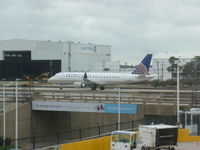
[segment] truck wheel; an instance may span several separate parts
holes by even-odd
[[[174,146],[173,148],[172,146],[171,150],[175,150]]]
[[[146,148],[144,146],[140,149],[142,150],[146,150]]]

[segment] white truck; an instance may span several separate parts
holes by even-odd
[[[177,126],[167,125],[162,124],[158,125],[143,125],[139,126],[139,134],[138,143],[140,143],[141,150],[149,150],[153,149],[158,150],[162,149],[175,150],[175,148],[174,148],[177,144],[178,128]]]
[[[130,131],[114,131],[113,133],[112,131],[111,140],[111,150],[135,150],[137,145],[137,136],[138,132]]]

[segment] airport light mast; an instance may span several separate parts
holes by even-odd
[[[15,92],[16,99],[15,112],[16,110],[15,117],[15,149],[18,150],[18,83],[19,79],[16,79],[16,83]]]
[[[121,98],[120,87],[118,90],[118,130],[120,130],[120,112],[121,114],[120,109],[120,105],[121,101],[120,103]]]
[[[6,99],[5,94],[5,82],[3,85],[3,147],[5,147],[6,143],[5,145],[6,135],[6,117],[5,119],[6,115],[6,108],[5,103]]]
[[[180,56],[176,62],[175,62],[177,65],[177,124],[180,125],[180,116],[179,112],[180,98],[180,82],[179,84],[180,80],[180,75],[179,71],[180,61]]]

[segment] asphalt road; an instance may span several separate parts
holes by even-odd
[[[176,150],[200,150],[200,141],[198,142],[186,142],[178,143],[178,146],[174,147],[175,149]],[[139,145],[138,146],[136,149],[133,150],[141,150],[141,147],[143,146]],[[162,149],[160,150],[165,150],[163,149]]]
[[[176,150],[200,150],[200,141],[196,142],[190,142],[178,143],[178,147],[177,145]]]

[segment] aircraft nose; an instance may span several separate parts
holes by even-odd
[[[48,79],[48,83],[54,83],[55,79],[55,77],[52,77]]]

